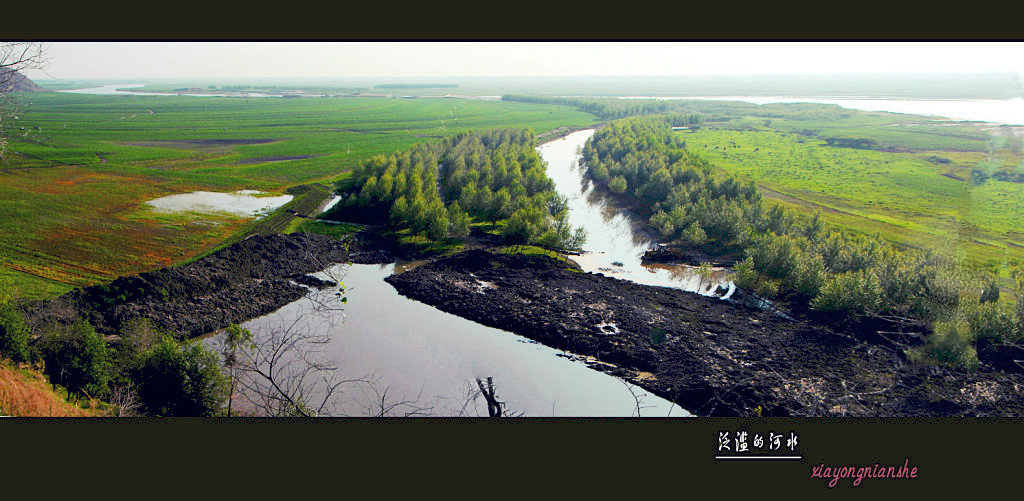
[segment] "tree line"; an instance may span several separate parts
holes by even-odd
[[[392,229],[426,237],[431,240],[462,239],[468,236],[473,222],[489,223],[495,231],[501,222],[501,237],[510,245],[535,245],[552,250],[579,250],[586,236],[581,228],[572,229],[567,222],[567,201],[555,191],[553,181],[547,176],[545,164],[536,151],[536,137],[532,130],[512,128],[480,132],[466,132],[441,140],[417,144],[404,151],[374,157],[357,166],[350,177],[339,182],[338,189],[346,198],[331,217],[390,225]]]
[[[529,95],[504,95],[501,100],[541,104],[572,106],[578,110],[592,114],[602,119],[611,120],[644,115],[659,115],[668,119],[672,126],[700,127],[704,122],[718,122],[740,117],[784,118],[794,120],[833,121],[851,118],[857,113],[837,105],[810,103],[771,103],[760,105],[752,103],[733,101],[670,99],[639,99],[580,97],[564,97]]]
[[[735,266],[737,284],[769,299],[780,300],[815,311],[830,312],[845,317],[872,316],[930,325],[933,330],[931,352],[939,358],[972,366],[970,345],[980,339],[1001,343],[1016,343],[1024,337],[1024,272],[1015,272],[1017,303],[999,301],[998,275],[990,270],[968,269],[954,253],[928,249],[899,248],[879,237],[860,235],[824,224],[820,211],[809,217],[762,198],[755,185],[726,174],[687,150],[683,136],[671,130],[671,123],[663,117],[644,117],[617,121],[596,132],[582,150],[589,176],[609,189],[631,199],[647,212],[648,221],[664,238],[682,245],[700,246],[718,251],[741,250],[745,258]]]

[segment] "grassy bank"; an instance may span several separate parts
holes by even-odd
[[[983,130],[976,125],[926,121],[904,115],[864,112],[843,120],[819,121],[753,118],[747,117],[708,125],[699,130],[680,132],[689,147],[725,171],[746,180],[753,180],[766,196],[808,213],[821,209],[825,221],[865,234],[878,234],[905,247],[928,248],[943,247],[962,252],[971,264],[987,268],[1004,266],[1004,259],[1024,263],[1024,237],[1018,222],[1024,219],[1024,184],[990,178],[981,183],[971,177],[976,170],[997,171],[1016,168],[1020,161],[1020,139],[1001,137],[1002,130]]]
[[[108,415],[105,404],[101,404],[97,401],[84,401],[79,404],[69,402],[67,392],[62,388],[52,386],[39,371],[28,368],[20,368],[6,360],[0,360],[0,416],[35,417],[96,417]]]
[[[340,179],[365,159],[409,147],[415,143],[462,132],[509,126],[529,126],[539,133],[565,126],[592,125],[594,116],[564,107],[452,99],[312,98],[295,99],[164,96],[107,96],[53,93],[23,94],[23,100],[31,103],[20,121],[29,135],[12,145],[13,155],[0,171],[0,275],[11,278],[24,297],[51,297],[78,287],[181,262],[210,251],[232,236],[271,229],[289,231],[297,226],[293,216],[261,221],[223,215],[161,214],[148,209],[144,202],[163,196],[200,190],[228,192],[247,188],[281,194],[291,187]]]

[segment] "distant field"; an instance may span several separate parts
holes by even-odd
[[[12,146],[16,153],[0,170],[0,275],[11,276],[24,296],[49,297],[77,287],[184,261],[214,246],[247,224],[248,219],[226,216],[157,213],[143,203],[162,196],[198,190],[221,191],[256,189],[278,193],[295,185],[333,180],[370,156],[402,149],[416,142],[469,130],[517,126],[531,126],[537,134],[560,127],[592,125],[594,116],[563,107],[494,101],[439,99],[313,98],[288,99],[155,96],[110,96],[35,92],[22,97],[32,103],[20,121],[30,136]]]
[[[1000,265],[1004,259],[1024,263],[1024,232],[1019,224],[1024,218],[1024,184],[989,179],[981,184],[972,182],[972,171],[979,168],[989,172],[1019,168],[1021,138],[1002,136],[1012,130],[985,131],[976,125],[918,121],[914,117],[884,113],[866,113],[847,120],[819,121],[766,120],[762,118],[745,118],[714,124],[694,132],[684,132],[687,144],[724,170],[755,181],[769,196],[806,211],[821,210],[827,221],[869,234],[878,233],[889,240],[913,247],[952,247],[963,252],[969,263],[988,267]],[[840,145],[867,145],[861,148]]]

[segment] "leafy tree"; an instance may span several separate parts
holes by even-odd
[[[13,304],[0,304],[0,357],[6,357],[15,362],[27,362],[30,356],[28,347],[29,333],[22,314]]]
[[[410,209],[406,200],[405,196],[401,196],[392,204],[389,214],[390,223],[396,226],[403,226],[409,219],[409,215]]]
[[[254,341],[251,331],[242,328],[236,324],[231,324],[225,330],[225,334],[221,352],[224,360],[224,366],[228,371],[227,376],[229,381],[227,414],[230,418],[232,414],[233,395],[237,387],[241,362],[239,359],[239,351],[250,348]]]
[[[109,360],[105,341],[88,322],[82,319],[78,319],[69,326],[61,326],[46,334],[43,342],[42,355],[45,365],[45,374],[49,376],[51,382],[62,385],[71,393],[85,392],[94,398],[107,392],[109,379],[108,368]]]
[[[449,221],[442,207],[442,211],[432,211],[428,219],[426,230],[426,235],[433,240],[438,240],[446,237],[449,232]]]
[[[874,273],[863,271],[849,272],[832,276],[826,281],[819,295],[810,302],[812,308],[822,311],[834,311],[852,313],[876,313],[881,300],[881,294],[879,281]]]
[[[213,416],[217,414],[227,398],[230,385],[227,377],[221,372],[220,361],[216,353],[207,349],[199,342],[189,343],[179,347],[171,335],[165,335],[155,347],[144,355],[135,372],[134,379],[138,386],[140,400],[149,414],[161,416]]]
[[[509,244],[517,246],[522,245],[527,245],[535,242],[540,235],[544,232],[544,221],[545,215],[543,211],[535,207],[528,207],[516,211],[508,220],[502,234],[504,241]]]
[[[804,228],[802,234],[812,241],[816,241],[823,231],[824,223],[822,220],[820,210],[815,210],[812,217]]]
[[[685,242],[695,245],[703,244],[707,239],[707,235],[700,225],[693,221],[686,229],[681,232],[680,237]]]
[[[626,179],[622,176],[616,176],[609,181],[608,186],[610,190],[616,193],[621,193],[625,192],[628,186]]]
[[[112,384],[120,386],[133,385],[132,372],[138,363],[142,355],[158,343],[164,334],[158,331],[150,320],[142,318],[137,318],[126,321],[122,326],[120,336],[120,342],[116,343],[110,353],[110,380]]]
[[[450,234],[456,238],[466,238],[470,233],[470,219],[467,213],[463,211],[458,202],[455,202],[449,207],[448,212],[450,223]]]

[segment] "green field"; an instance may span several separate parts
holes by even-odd
[[[143,204],[149,200],[174,193],[252,189],[281,193],[293,186],[339,179],[360,162],[375,155],[403,149],[414,143],[471,130],[529,126],[538,134],[560,127],[593,125],[595,117],[566,107],[462,99],[304,98],[232,98],[169,96],[106,96],[57,93],[32,93],[19,96],[31,104],[19,122],[29,135],[12,144],[13,153],[0,168],[0,273],[12,278],[23,296],[48,297],[81,286],[180,262],[211,249],[250,223],[248,219],[225,216],[156,213]]]
[[[973,264],[988,267],[1002,265],[1005,256],[1011,263],[1024,261],[1024,232],[1019,225],[1024,218],[1024,184],[988,179],[982,183],[972,182],[972,171],[979,168],[990,172],[1017,168],[1020,163],[1020,138],[1002,136],[1009,130],[984,130],[977,125],[923,120],[919,117],[871,112],[830,120],[799,120],[746,117],[710,124],[696,131],[680,131],[689,147],[725,171],[756,182],[766,195],[808,212],[819,208],[828,222],[868,234],[879,234],[891,241],[910,247],[955,247]]]

